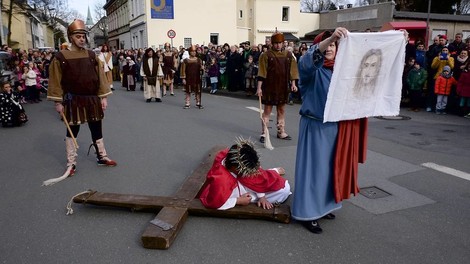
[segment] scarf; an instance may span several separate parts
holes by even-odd
[[[468,58],[468,56],[464,58],[462,58],[459,56],[458,55],[457,59],[460,63],[464,64]]]
[[[333,70],[333,68],[335,60],[333,59],[334,60],[329,60],[325,59],[323,64],[323,68],[324,67],[331,70],[332,72]]]

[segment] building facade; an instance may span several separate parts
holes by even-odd
[[[288,34],[294,39],[305,34],[313,27],[319,28],[319,14],[300,12],[300,0],[201,0],[197,1],[189,0],[168,0],[164,1],[138,0],[108,0],[104,7],[108,16],[109,36],[109,44],[111,48],[119,49],[140,48],[150,47],[159,48],[168,42],[175,46],[183,46],[187,47],[192,44],[206,45],[210,42],[219,45],[226,43],[236,44],[249,40],[252,44],[263,43],[270,37],[275,30]]]
[[[129,11],[129,0],[107,0],[106,4],[103,7],[106,11],[108,22],[108,45],[113,49],[131,49],[130,26],[129,22],[131,14]]]

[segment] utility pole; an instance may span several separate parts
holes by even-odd
[[[432,0],[429,0],[428,3],[427,21],[426,34],[426,43],[427,43],[425,48],[427,48],[429,46],[430,34],[429,36],[430,32],[430,28],[429,24],[430,22],[430,18],[431,4]]]
[[[11,30],[12,16],[13,4],[13,0],[10,0],[9,10],[8,17],[8,28],[7,41],[7,45],[10,46],[11,40]]]

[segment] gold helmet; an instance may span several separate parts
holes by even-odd
[[[87,31],[84,21],[79,19],[76,19],[68,26],[67,31],[67,35],[69,39],[69,41],[71,41],[70,38],[73,34],[86,34],[88,33],[88,29]]]

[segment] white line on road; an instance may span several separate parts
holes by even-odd
[[[462,171],[451,168],[433,163],[429,162],[421,164],[421,166],[429,168],[435,170],[454,176],[470,181],[470,174]]]
[[[256,107],[247,106],[246,108],[252,110],[256,112],[260,112],[260,109]],[[274,113],[271,113],[271,117],[273,114]]]
[[[260,109],[256,107],[247,106],[246,108],[257,112],[260,112]]]

